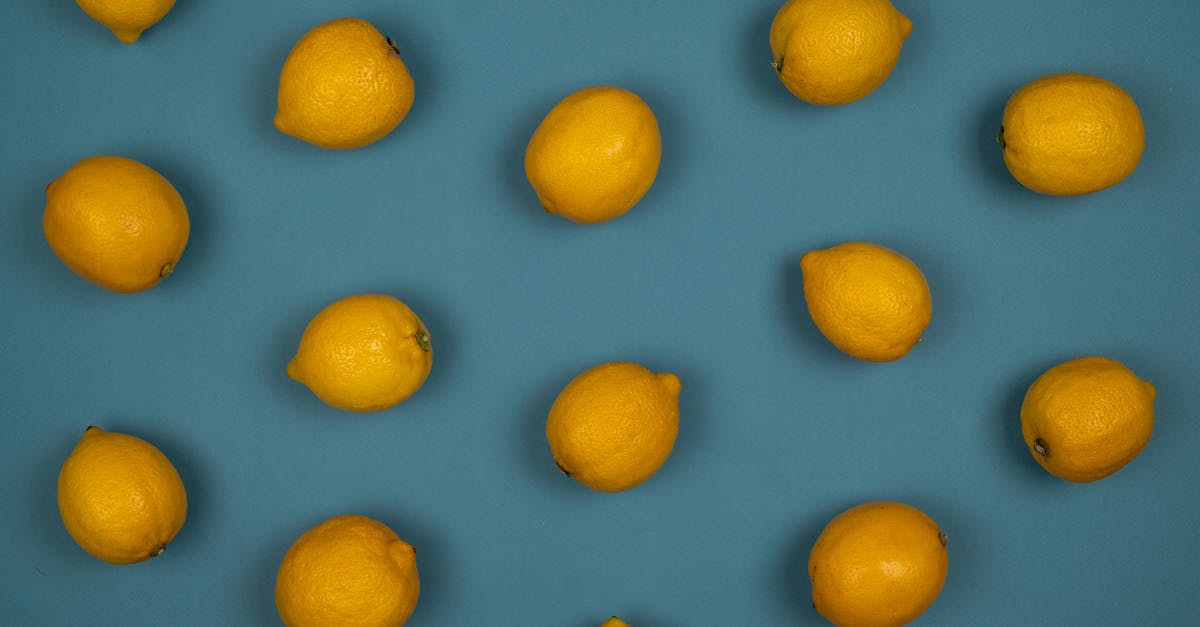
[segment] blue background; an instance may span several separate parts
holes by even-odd
[[[0,33],[4,109],[0,262],[3,435],[0,439],[0,622],[16,625],[261,625],[278,623],[272,596],[277,564],[295,536],[329,516],[354,512],[379,518],[417,547],[423,593],[410,625],[596,625],[616,613],[638,627],[820,624],[808,601],[807,550],[833,515],[866,499],[899,499],[924,509],[950,534],[950,578],[921,625],[1194,625],[1200,575],[1198,476],[1200,313],[1196,148],[1200,143],[1200,3],[1104,1],[896,2],[915,24],[895,71],[880,89],[853,105],[822,109],[796,101],[775,78],[766,36],[779,1],[447,2],[183,0],[138,42],[126,47],[69,1],[8,2]],[[44,186],[81,158],[104,153],[135,157],[168,176],[187,201],[193,236],[175,274],[148,293],[115,295],[78,279],[50,252],[41,231]],[[658,114],[664,145],[661,173],[647,196],[626,216],[603,225],[581,226],[543,213],[523,175],[524,144],[550,106],[575,89],[609,82],[637,91]],[[1025,190],[1008,175],[994,140],[1006,98],[1025,81],[1059,70],[1098,74],[1125,88],[1140,105],[1148,134],[1142,164],[1126,182],[1091,196],[1052,199]],[[355,152],[323,152],[272,128],[278,72],[292,44],[313,25],[344,14],[367,18],[397,42],[416,82],[416,105],[392,136]],[[558,474],[543,437],[545,415],[558,390],[581,369],[621,358],[680,375],[681,433],[670,461],[647,484],[617,495],[594,493]],[[54,497],[57,471],[88,423],[151,440],[178,465],[191,498],[188,522],[163,558],[117,567],[87,556],[63,530]],[[1113,356],[1158,387],[1156,432],[1142,455],[1115,476],[1075,486],[1044,473],[1020,441],[1018,409],[1026,387],[1049,365],[1087,353]],[[389,411],[361,416],[329,409],[283,371],[309,318],[330,301],[361,291],[389,292],[410,304],[430,328],[436,357],[430,379],[414,397]],[[805,251],[849,240],[877,241],[910,256],[928,275],[936,310],[923,342],[905,359],[885,365],[858,362],[834,350],[814,328],[804,306],[798,260]]]

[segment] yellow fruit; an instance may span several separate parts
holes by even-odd
[[[77,4],[92,18],[110,29],[117,38],[127,44],[131,44],[139,38],[143,31],[160,21],[174,6],[176,0],[76,0]]]
[[[841,351],[863,360],[881,362],[896,360],[906,355],[920,339],[931,318],[932,300],[928,285],[921,271],[911,260],[888,248],[871,243],[849,242],[828,249],[810,251],[801,257],[805,299],[812,319],[824,336]]]
[[[789,0],[777,12],[770,29],[770,44],[778,77],[790,92],[801,100],[817,105],[839,105],[859,100],[880,86],[891,73],[901,52],[902,45],[912,29],[912,22],[893,7],[889,0]]]
[[[327,306],[311,320],[304,332],[296,354],[287,366],[288,376],[308,386],[324,403],[346,411],[369,412],[389,408],[403,401],[419,389],[429,374],[432,362],[432,350],[428,331],[413,311],[395,297],[378,294],[360,294],[341,299]]]
[[[74,272],[95,284],[113,291],[125,293],[141,291],[152,287],[174,270],[188,241],[190,222],[184,202],[174,187],[156,171],[134,160],[115,156],[94,156],[78,162],[46,187],[47,202],[43,217],[44,234],[52,250]]]
[[[1023,86],[1012,95],[1006,106],[998,139],[1008,171],[1023,185],[1037,192],[1054,195],[1078,195],[1092,193],[1114,185],[1129,176],[1137,166],[1144,148],[1144,127],[1138,108],[1131,97],[1117,86],[1101,78],[1077,73],[1064,73],[1042,77]]]
[[[324,23],[307,32],[292,49],[281,71],[278,94],[278,110],[273,122],[279,131],[321,147],[331,149],[353,149],[372,143],[388,135],[408,114],[414,100],[414,83],[394,41],[382,34],[371,23],[355,18],[341,18]]]
[[[275,598],[279,615],[287,627],[399,627],[407,621],[417,605],[420,589],[414,548],[381,522],[363,516],[343,515],[331,518],[307,531],[295,541],[284,556],[277,575]]]
[[[813,607],[819,614],[840,627],[895,627],[909,623],[930,607],[942,589],[948,571],[947,538],[928,516],[916,508],[898,502],[880,501],[861,504],[844,511],[829,522],[817,539],[810,554],[808,570],[812,588]]]
[[[641,199],[654,182],[661,158],[661,139],[656,117],[647,104],[632,92],[613,86],[598,86],[583,89],[573,93],[553,107],[534,132],[525,153],[525,169],[529,181],[546,211],[580,223],[598,223],[613,219],[625,213]]]
[[[1153,406],[1157,391],[1153,385],[1140,379],[1125,366],[1109,358],[1092,356],[1079,358],[1056,365],[1041,375],[1028,389],[1021,410],[1022,434],[1034,458],[1053,475],[1073,482],[1091,482],[1108,476],[1126,465],[1143,450],[1151,435],[1154,423]]]
[[[610,618],[601,625],[601,627],[630,627],[628,623],[625,622],[619,618],[614,616]]]
[[[552,454],[560,470],[589,488],[606,492],[617,492],[631,488],[645,481],[665,463],[673,447],[679,428],[678,398],[681,381],[673,374],[656,374],[637,364],[626,362],[610,362],[593,367],[575,377],[560,393],[554,402],[548,416],[546,434]]]
[[[104,561],[119,564],[139,562],[160,555],[184,525],[187,512],[187,498],[182,480],[173,465],[156,447],[134,436],[104,431],[98,427],[90,426],[63,465],[58,478],[58,505],[64,525],[71,536],[88,553]]]

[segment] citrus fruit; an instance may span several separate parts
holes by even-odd
[[[1078,195],[1092,193],[1114,185],[1129,176],[1139,163],[1144,148],[1145,132],[1139,109],[1130,96],[1115,84],[1098,77],[1077,73],[1061,73],[1041,77],[1019,88],[1010,98],[1005,108],[998,138],[1006,166],[1017,181],[1031,190],[1049,195]]]
[[[931,318],[932,302],[930,291],[922,272],[911,260],[888,248],[872,243],[848,242],[827,249],[811,251],[803,255],[800,261],[805,299],[814,324],[831,343],[846,354],[866,361],[885,362],[902,358],[919,341]]]
[[[1051,474],[1073,482],[1091,482],[1110,475],[1126,465],[1143,450],[1151,435],[1154,423],[1153,405],[1156,395],[1155,387],[1137,376],[1121,363],[1105,357],[1087,356],[1061,363],[1044,372],[1028,389],[1021,410],[1022,435],[1034,458]]]
[[[593,367],[576,376],[558,395],[549,412],[546,433],[552,454],[560,470],[589,488],[606,492],[623,491],[644,482],[664,464],[673,447],[679,428],[678,397],[681,383],[675,374],[656,374],[638,364],[627,362],[610,362]]]
[[[120,41],[130,44],[139,39],[143,31],[160,21],[174,6],[176,0],[76,0],[77,4],[92,18],[101,24],[109,28]]]
[[[628,623],[615,616],[611,617],[600,626],[602,627],[630,627]]]
[[[72,271],[95,284],[113,291],[125,293],[145,290],[155,285],[174,270],[188,241],[190,222],[183,200],[170,182],[150,167],[131,159],[115,156],[94,156],[79,161],[46,187],[47,202],[43,214],[44,234],[51,249]]]
[[[349,625],[360,627],[399,627],[407,621],[417,605],[420,589],[414,548],[381,522],[359,515],[341,515],[330,518],[302,534],[287,551],[278,570],[275,595],[277,609],[284,624],[290,627],[337,627]]]
[[[889,0],[788,0],[777,12],[771,26],[769,40],[778,77],[790,92],[803,101],[819,105],[839,105],[859,100],[880,86],[891,73],[898,60],[902,46],[912,29],[912,22],[893,7]]]
[[[355,149],[372,143],[391,133],[408,114],[414,100],[414,83],[394,41],[380,33],[372,24],[358,18],[341,18],[322,23],[306,33],[295,45],[284,63],[279,80],[278,107],[274,122],[278,130],[320,147],[331,149]]]
[[[140,562],[161,554],[183,526],[187,512],[187,500],[184,486],[176,469],[163,453],[146,441],[127,434],[108,432],[90,425],[61,468],[58,478],[58,504],[63,523],[71,537],[87,552],[104,561],[119,564]]]
[[[887,501],[862,503],[835,516],[821,532],[810,553],[808,568],[812,589],[813,607],[819,614],[840,627],[895,627],[909,623],[930,607],[942,589],[948,571],[947,538],[928,516],[916,508],[902,503]]]
[[[432,366],[432,350],[429,333],[415,313],[405,304],[392,296],[380,294],[358,294],[341,299],[327,306],[310,321],[303,334],[297,352],[287,366],[288,376],[305,385],[320,399],[333,407],[349,411],[370,412],[392,407],[415,393],[426,380]]]
[[[613,86],[596,86],[577,91],[556,104],[537,127],[527,147],[525,161],[526,176],[545,210],[579,223],[597,223],[607,221],[623,215],[641,199],[655,180],[661,158],[661,139],[656,117],[647,104],[633,92]]]

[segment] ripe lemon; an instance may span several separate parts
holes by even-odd
[[[546,427],[546,434],[552,454],[560,470],[589,488],[606,492],[623,491],[644,482],[664,464],[673,447],[679,428],[678,400],[680,381],[675,374],[657,374],[637,364],[628,362],[610,362],[593,367],[576,376],[558,395],[550,410]]]
[[[889,0],[788,0],[777,12],[770,29],[770,44],[778,77],[790,92],[801,100],[817,105],[839,105],[859,100],[880,86],[891,73],[900,55],[902,46],[912,29],[912,22],[893,7]]]
[[[125,293],[145,290],[155,285],[174,270],[188,241],[190,222],[184,202],[174,187],[156,171],[134,160],[115,156],[94,156],[78,162],[46,187],[47,202],[43,217],[44,234],[52,250],[74,272],[95,284],[113,291]]]
[[[90,425],[61,468],[58,479],[58,505],[64,525],[71,536],[85,551],[102,560],[117,564],[135,563],[160,555],[184,525],[187,512],[187,498],[182,480],[171,462],[155,447],[142,439],[126,434],[108,432]]]
[[[414,83],[394,41],[380,33],[372,24],[358,18],[340,18],[318,25],[303,36],[292,49],[283,66],[279,83],[277,112],[273,123],[282,132],[323,148],[334,149],[353,149],[375,142],[393,131],[408,114],[414,100]]]
[[[76,0],[77,4],[93,19],[110,29],[119,40],[130,45],[139,38],[143,31],[160,21],[174,6],[176,0]]]
[[[892,627],[907,624],[928,609],[938,596],[944,584],[948,570],[947,537],[927,515],[912,506],[896,502],[881,501],[861,504],[841,513],[831,520],[820,534],[811,551],[808,566],[814,610],[839,627]]]
[[[1092,193],[1114,185],[1129,176],[1139,163],[1144,147],[1144,128],[1138,107],[1127,93],[1113,83],[1097,77],[1076,73],[1061,73],[1042,77],[1023,86],[1012,95],[1006,106],[998,139],[1008,171],[1023,185],[1037,192],[1054,195],[1078,195]]]
[[[823,335],[840,350],[862,360],[881,362],[896,360],[906,355],[920,339],[931,318],[932,300],[928,285],[920,270],[911,260],[892,250],[872,243],[849,242],[828,249],[810,251],[801,257],[805,299],[812,319]]]
[[[525,166],[527,177],[545,210],[579,223],[597,223],[607,221],[623,215],[643,197],[655,180],[661,157],[661,139],[656,117],[647,104],[633,92],[613,86],[598,86],[582,89],[570,95],[553,107],[534,132],[525,153]]]
[[[428,331],[413,311],[397,298],[379,294],[360,294],[341,299],[327,306],[312,319],[304,331],[296,354],[287,366],[288,376],[308,386],[324,403],[346,411],[369,412],[389,408],[403,401],[419,389],[429,374],[432,362],[432,350]]]
[[[284,556],[277,575],[275,598],[279,615],[287,627],[337,627],[347,625],[363,627],[399,627],[407,621],[417,605],[420,589],[414,548],[381,522],[363,516],[343,515],[331,518],[302,534],[292,545]]]
[[[603,627],[630,627],[628,623],[615,616],[613,616],[600,626]]]
[[[1041,375],[1028,389],[1021,410],[1022,435],[1034,458],[1053,475],[1073,482],[1091,482],[1108,476],[1126,465],[1143,450],[1151,435],[1154,423],[1153,406],[1157,391],[1153,385],[1140,379],[1121,363],[1105,357],[1091,356],[1074,359],[1054,366]]]

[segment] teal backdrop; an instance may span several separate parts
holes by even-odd
[[[416,547],[423,590],[410,626],[596,626],[615,613],[637,627],[817,625],[806,574],[807,553],[823,525],[839,511],[868,499],[901,500],[925,510],[949,535],[950,577],[922,626],[1195,625],[1200,588],[1200,425],[1197,147],[1200,143],[1200,4],[1192,0],[943,2],[895,0],[915,24],[894,72],[881,88],[855,104],[823,109],[796,101],[775,78],[766,36],[778,1],[581,1],[183,0],[136,44],[125,46],[68,0],[12,1],[1,24],[0,311],[0,623],[25,626],[275,625],[274,576],[285,550],[300,533],[333,514],[357,513],[379,518]],[[77,278],[51,253],[40,228],[45,186],[79,159],[96,154],[118,154],[146,162],[176,184],[192,216],[191,240],[174,276],[144,294],[114,295]],[[523,174],[523,148],[543,114],[572,90],[610,83],[638,92],[659,116],[664,149],[657,183],[628,215],[586,227],[543,213]],[[1059,70],[1097,74],[1125,88],[1141,107],[1148,142],[1139,168],[1124,183],[1092,195],[1062,199],[1030,193],[1008,175],[995,139],[1006,98],[1024,82]],[[345,14],[366,18],[395,40],[416,81],[416,105],[396,132],[363,150],[327,152],[277,132],[272,125],[278,73],[292,44],[313,25]],[[585,367],[628,359],[682,378],[681,431],[671,459],[649,482],[622,494],[596,494],[557,473],[543,434],[545,416],[558,390]],[[177,464],[191,498],[187,524],[163,556],[135,566],[113,566],[86,555],[65,532],[56,507],[56,472],[89,423],[154,442]],[[1158,387],[1155,433],[1142,455],[1112,477],[1084,486],[1053,479],[1034,462],[1020,438],[1019,407],[1026,387],[1053,363],[1091,353],[1118,359]],[[284,372],[308,320],[331,300],[369,290],[405,300],[432,331],[433,373],[418,394],[391,410],[360,416],[330,409]],[[805,251],[850,240],[876,241],[910,256],[926,273],[934,298],[933,322],[911,355],[890,364],[861,363],[834,350],[812,325],[803,300],[798,260]]]

